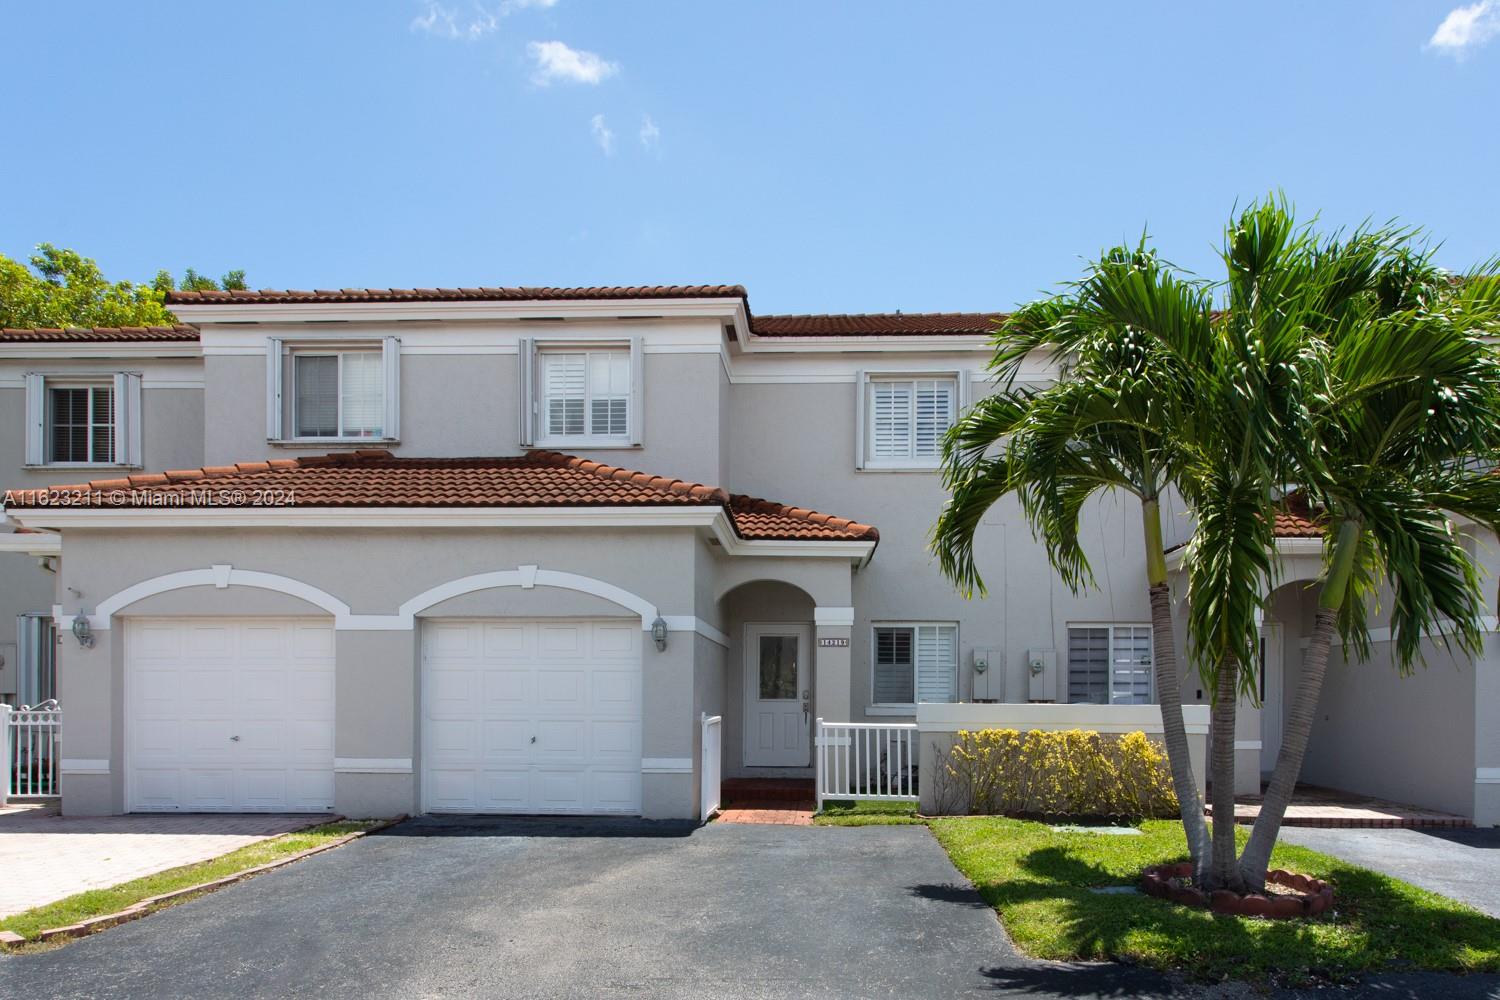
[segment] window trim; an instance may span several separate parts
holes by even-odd
[[[142,467],[141,402],[142,375],[137,372],[53,371],[25,373],[27,415],[24,467],[44,469],[105,469]],[[52,429],[50,425],[50,391],[56,388],[109,388],[111,392],[111,424],[114,436],[111,460],[55,461],[51,459]]]
[[[906,369],[869,369],[856,372],[855,469],[867,472],[907,472],[932,473],[941,467],[941,457],[887,459],[874,457],[870,452],[873,436],[873,408],[870,403],[871,385],[876,382],[911,382],[945,380],[954,382],[954,421],[958,419],[971,404],[973,375],[968,369],[916,370]],[[916,434],[915,420],[910,433]]]
[[[1071,641],[1070,632],[1074,629],[1110,628],[1110,669],[1108,673],[1108,699],[1103,705],[1130,704],[1140,704],[1133,702],[1114,702],[1114,681],[1113,658],[1115,646],[1114,630],[1120,628],[1146,628],[1150,634],[1152,659],[1148,673],[1150,687],[1148,704],[1159,704],[1154,671],[1156,651],[1156,639],[1151,621],[1128,620],[1120,621],[1088,621],[1066,621],[1064,627],[1064,660],[1060,682],[1064,696],[1061,703],[1070,704],[1098,704],[1090,702],[1072,702],[1067,696],[1070,690],[1071,663],[1069,657]]]
[[[615,338],[583,340],[563,338],[522,338],[519,345],[520,444],[524,447],[582,450],[640,449],[644,443],[644,367],[641,337]],[[575,435],[554,435],[547,432],[546,411],[548,398],[543,381],[545,356],[551,354],[581,353],[585,355],[624,351],[628,355],[629,373],[625,434],[600,436],[590,433]],[[585,368],[585,427],[590,426],[587,362]]]
[[[955,704],[960,700],[960,667],[962,660],[961,643],[961,623],[954,620],[881,620],[870,623],[869,671],[869,695],[866,711],[866,715],[914,715],[919,701],[905,703],[877,702],[875,698],[878,645],[877,632],[881,629],[907,628],[913,630],[912,643],[912,678],[914,699],[919,695],[919,685],[916,629],[923,627],[951,628],[953,632],[953,684],[954,702],[937,702],[929,704]]]
[[[400,337],[387,336],[376,338],[300,338],[293,340],[273,337],[267,339],[267,379],[266,402],[268,443],[284,446],[317,446],[331,444],[393,444],[399,442],[400,392]],[[336,400],[340,434],[327,436],[306,436],[297,434],[295,358],[299,356],[339,356],[350,353],[378,353],[382,362],[383,421],[380,436],[348,436],[343,434],[342,361],[338,367],[339,388]]]

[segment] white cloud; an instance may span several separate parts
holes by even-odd
[[[420,0],[425,12],[414,18],[410,25],[411,30],[453,40],[476,41],[498,30],[502,19],[515,11],[530,8],[552,8],[559,0],[503,0],[489,7],[475,0],[466,8],[447,5],[435,0]]]
[[[537,65],[531,79],[538,85],[545,86],[557,81],[595,85],[618,72],[619,65],[605,60],[595,53],[573,49],[561,41],[533,42],[528,43],[527,51]]]
[[[660,137],[660,130],[649,114],[644,116],[638,134],[641,145],[649,150],[657,147]]]
[[[604,114],[597,114],[592,117],[590,124],[590,130],[594,139],[606,156],[612,156],[614,152],[614,132],[607,126]]]
[[[1462,59],[1472,50],[1479,47],[1500,33],[1500,4],[1493,0],[1480,0],[1473,4],[1458,7],[1449,12],[1427,43],[1429,47]]]

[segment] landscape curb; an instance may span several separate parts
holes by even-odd
[[[389,828],[409,818],[405,813],[364,830],[352,832],[330,842],[210,881],[149,897],[115,913],[98,916],[73,924],[43,930],[34,938],[26,938],[12,931],[0,931],[0,946],[11,948],[30,943],[44,942],[61,937],[81,937],[146,915],[159,905],[186,896],[202,892],[210,892],[265,872],[291,864],[310,856],[334,849],[373,833]],[[287,832],[284,836],[343,820],[339,818],[320,819],[315,823]]]

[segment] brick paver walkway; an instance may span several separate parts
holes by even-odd
[[[207,860],[255,842],[328,820],[327,816],[260,814],[207,815],[203,814],[63,818],[48,809],[22,807],[0,810],[0,918],[90,889],[107,887],[174,867]]]
[[[1310,785],[1298,785],[1285,815],[1284,825],[1292,827],[1342,828],[1456,828],[1473,826],[1468,818],[1438,811]],[[1237,796],[1235,804],[1236,824],[1254,823],[1262,805],[1262,796]],[[1206,813],[1212,816],[1212,807],[1207,807]]]
[[[783,825],[812,825],[813,810],[802,803],[774,803],[768,802],[733,805],[723,808],[718,815],[718,822]]]

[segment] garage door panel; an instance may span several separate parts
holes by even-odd
[[[590,742],[593,758],[615,762],[626,761],[639,766],[639,724],[633,720],[594,720],[590,725]]]
[[[639,813],[641,627],[638,621],[494,620],[428,622],[423,625],[423,775],[425,808],[436,811],[587,813],[592,812]],[[455,737],[456,717],[478,726],[478,747]]]
[[[333,807],[334,633],[328,621],[312,619],[144,619],[126,623],[127,744],[130,748],[129,809],[152,811],[327,811]]]
[[[483,732],[482,758],[486,761],[505,760],[512,762],[524,762],[530,760],[532,727],[528,720],[517,720],[491,719],[478,724]]]
[[[525,669],[496,669],[484,671],[482,677],[485,704],[491,711],[502,710],[502,706],[526,706],[534,699],[536,687],[532,671]]]
[[[480,726],[476,720],[450,720],[436,719],[427,721],[428,740],[427,753],[438,760],[470,759],[478,754],[480,745],[478,737]]]

